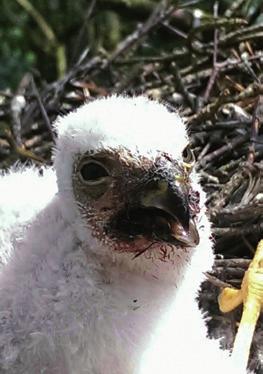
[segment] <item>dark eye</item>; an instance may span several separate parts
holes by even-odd
[[[80,174],[83,181],[90,183],[98,183],[100,182],[102,178],[109,176],[109,174],[106,168],[100,163],[96,161],[89,161],[82,165],[80,169]]]

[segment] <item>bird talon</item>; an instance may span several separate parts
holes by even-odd
[[[225,313],[229,312],[233,310],[237,307],[243,302],[241,290],[236,289],[234,288],[226,287],[220,294],[218,298],[219,307],[221,312]]]
[[[253,259],[250,264],[248,269],[245,273],[240,290],[233,288],[225,288],[220,294],[218,300],[220,310],[225,313],[234,309],[242,303],[243,303],[243,313],[235,339],[232,356],[243,366],[247,366],[253,335],[260,312],[263,308],[263,240],[261,240],[258,245]]]

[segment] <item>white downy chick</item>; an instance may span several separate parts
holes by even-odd
[[[23,235],[23,231],[28,223],[40,210],[44,208],[57,192],[56,177],[54,171],[50,168],[42,168],[41,171],[35,167],[24,167],[17,164],[6,173],[0,174],[0,267],[8,262],[13,248],[12,239],[13,231],[16,236]]]
[[[47,373],[52,374],[174,374],[207,373],[242,374],[233,364],[227,352],[220,351],[218,342],[207,339],[204,320],[196,302],[197,291],[204,278],[204,272],[211,269],[213,258],[209,223],[205,214],[204,195],[194,173],[189,174],[183,162],[182,153],[188,142],[184,126],[179,116],[168,111],[165,106],[142,97],[135,98],[113,97],[94,101],[57,120],[55,124],[58,134],[55,156],[55,167],[58,189],[57,194],[53,171],[48,169],[45,190],[45,178],[39,177],[35,170],[24,171],[18,189],[22,190],[24,182],[30,191],[30,178],[39,191],[39,201],[31,202],[30,213],[23,215],[31,196],[21,191],[22,204],[3,205],[0,216],[7,217],[6,225],[2,227],[1,256],[4,260],[0,275],[0,373],[17,374]],[[3,185],[7,186],[11,177],[15,180],[17,173],[2,177]],[[11,218],[13,213],[19,218],[17,222]]]

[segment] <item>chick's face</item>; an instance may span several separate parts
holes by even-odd
[[[133,253],[136,258],[141,254],[162,259],[168,258],[171,253],[177,250],[197,246],[199,239],[195,221],[199,211],[199,200],[198,193],[191,188],[190,176],[184,164],[172,159],[168,154],[159,152],[153,157],[147,157],[133,154],[123,147],[117,150],[112,149],[89,152],[77,156],[73,168],[73,193],[84,224],[94,237],[115,251]]]

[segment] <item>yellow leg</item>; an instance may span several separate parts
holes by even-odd
[[[245,368],[247,367],[252,340],[256,325],[261,309],[263,309],[263,240],[261,240],[258,245],[255,255],[249,266],[249,267],[244,276],[240,290],[229,288],[225,288],[221,293],[219,297],[219,307],[222,312],[228,312],[232,310],[242,303],[244,304],[242,317],[234,343],[232,356],[240,367]]]
[[[252,342],[257,320],[259,316],[260,312],[260,308],[258,308],[258,303],[253,300],[248,301],[248,305],[244,307],[242,316],[237,333],[235,339],[232,354],[232,356],[235,361],[237,365],[244,369],[247,367],[250,351],[251,344]]]

